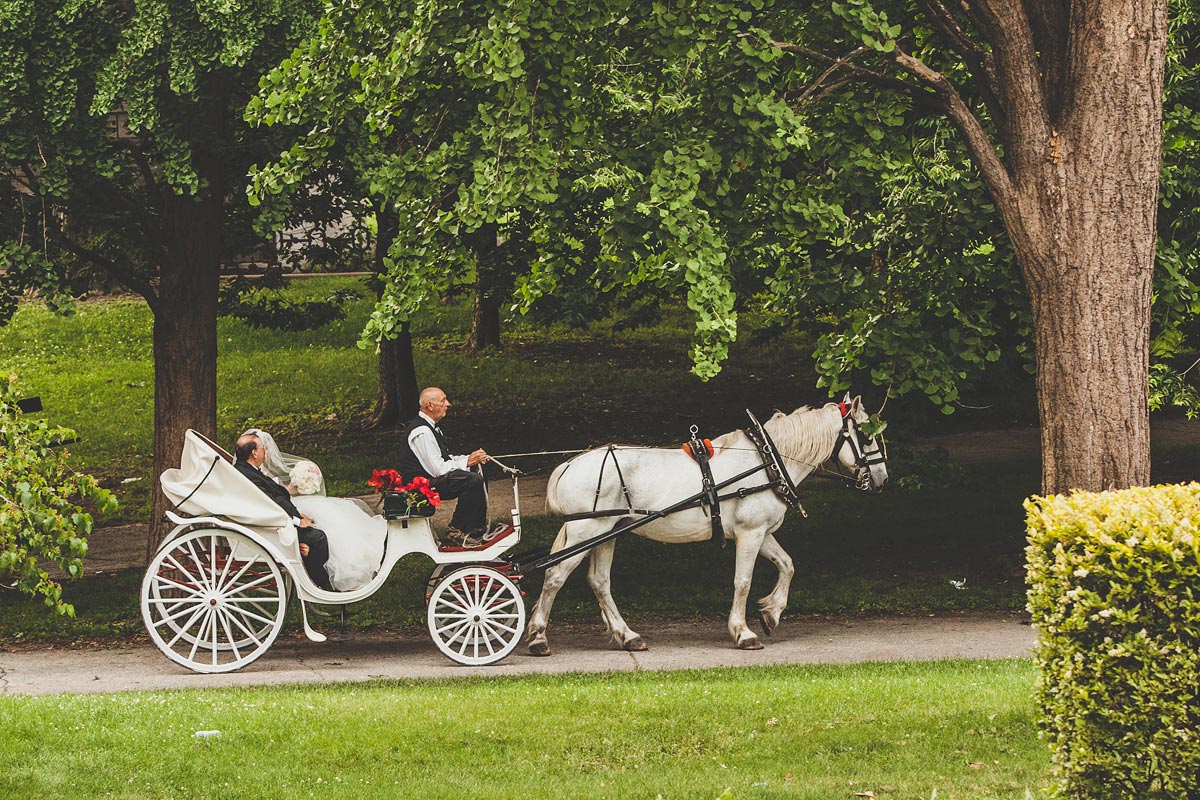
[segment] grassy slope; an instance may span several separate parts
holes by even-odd
[[[6,753],[0,796],[39,798],[123,797],[128,798],[443,798],[548,797],[569,798],[821,798],[863,796],[918,798],[1024,798],[1043,795],[1049,760],[1033,729],[1032,664],[1023,661],[768,668],[675,673],[477,679],[416,683],[388,681],[354,686],[245,689],[0,699],[0,752]],[[220,737],[196,738],[198,730],[220,730]]]

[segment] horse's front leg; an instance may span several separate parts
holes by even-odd
[[[610,540],[593,548],[589,566],[588,579],[599,604],[608,634],[613,642],[630,652],[647,650],[647,644],[637,633],[630,629],[620,614],[611,592],[611,568],[616,541]]]
[[[756,635],[747,627],[745,614],[755,560],[763,542],[764,532],[754,533],[741,532],[736,539],[736,550],[733,599],[728,624],[730,633],[739,649],[752,650],[762,649],[763,646]]]
[[[551,654],[546,634],[549,616],[556,596],[569,576],[588,554],[585,552],[557,564],[546,570],[542,590],[530,616],[526,633],[529,652],[536,656],[547,656]],[[564,549],[570,541],[566,537],[567,524],[564,524],[555,542],[554,551]]]
[[[786,607],[790,589],[790,584],[794,574],[794,566],[791,558],[771,533],[764,537],[759,553],[775,565],[778,571],[777,581],[772,591],[758,601],[760,617],[765,633],[770,634],[778,625],[783,612]]]

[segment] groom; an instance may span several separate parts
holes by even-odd
[[[429,387],[422,391],[419,400],[420,410],[418,416],[409,422],[399,448],[399,471],[408,481],[417,476],[425,476],[443,499],[458,499],[447,533],[449,543],[467,548],[477,547],[493,538],[497,533],[485,530],[487,507],[484,481],[480,472],[471,469],[490,461],[490,456],[481,448],[467,455],[450,455],[438,423],[444,418],[451,404],[441,388]]]
[[[297,528],[301,555],[308,575],[319,588],[328,591],[333,591],[324,565],[328,559],[329,551],[326,533],[312,526],[312,520],[300,512],[292,502],[287,489],[262,472],[260,468],[266,458],[266,451],[260,439],[255,434],[247,433],[238,438],[235,451],[236,459],[234,466],[292,518],[292,522]]]

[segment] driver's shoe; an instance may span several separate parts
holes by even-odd
[[[449,527],[446,532],[445,539],[441,546],[468,549],[474,549],[480,547],[481,543],[478,539],[454,527]]]

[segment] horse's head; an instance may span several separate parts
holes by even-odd
[[[841,428],[831,456],[844,468],[853,472],[855,485],[861,491],[881,492],[888,480],[885,447],[881,436],[868,437],[861,428],[869,421],[869,415],[862,406],[860,395],[851,399],[848,392],[843,401],[837,404],[842,419]]]

